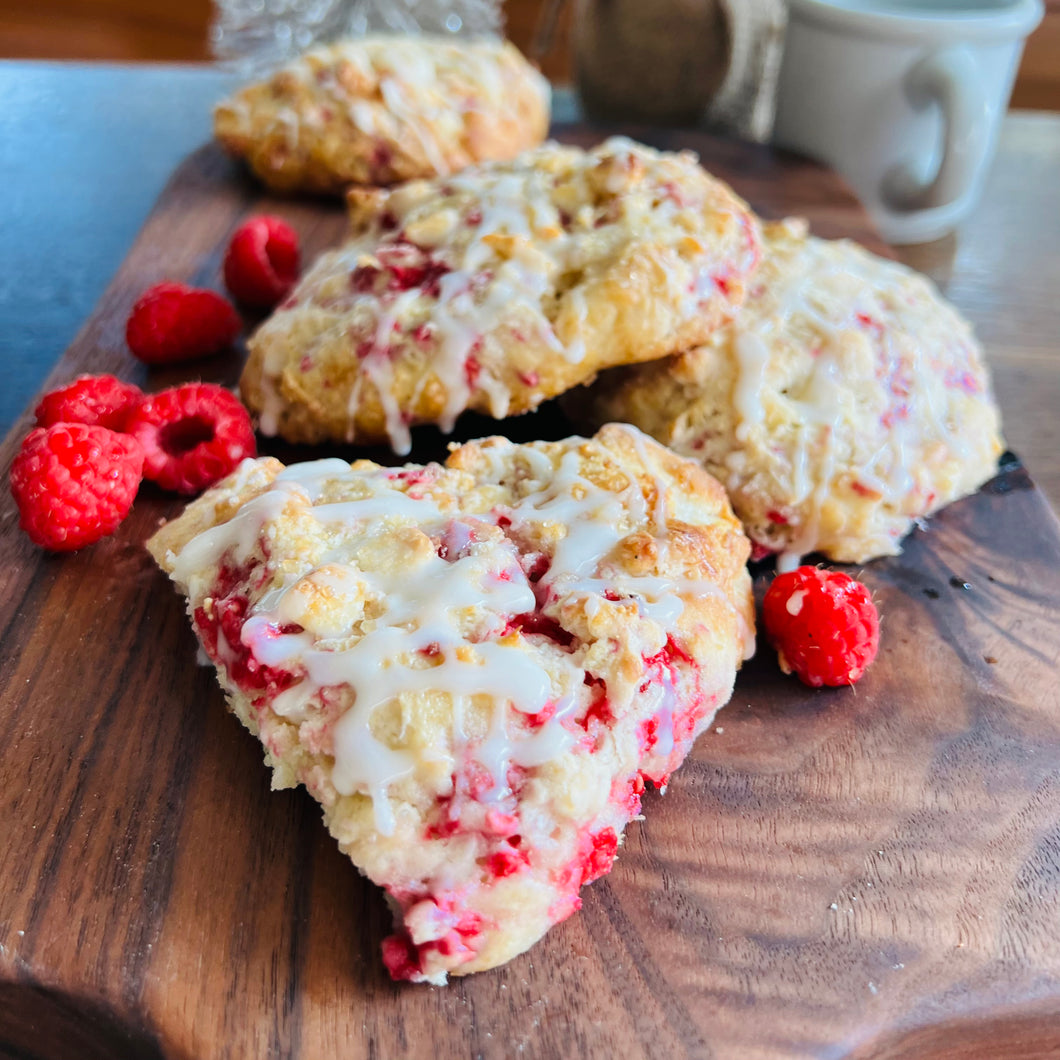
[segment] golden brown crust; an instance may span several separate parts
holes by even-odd
[[[168,573],[172,572],[171,560],[193,538],[212,527],[229,522],[244,504],[265,490],[284,467],[279,461],[270,457],[263,457],[256,460],[245,460],[235,472],[186,507],[180,518],[166,523],[148,540],[146,547],[157,563]]]
[[[839,562],[858,562],[897,552],[913,521],[972,491],[993,474],[1002,448],[999,419],[981,349],[967,324],[924,278],[847,242],[827,242],[807,235],[804,223],[791,221],[767,226],[764,258],[739,317],[705,344],[651,367],[624,369],[603,376],[589,392],[570,396],[568,412],[591,423],[624,419],[697,461],[722,480],[752,539],[765,549],[797,555],[817,550]]]
[[[753,643],[753,600],[745,563],[749,546],[717,482],[628,426],[609,426],[592,438],[520,445],[495,437],[455,448],[445,465],[396,469],[328,460],[281,470],[274,461],[247,462],[152,539],[148,547],[185,594],[196,630],[216,665],[231,708],[264,745],[276,788],[302,783],[321,804],[328,828],[361,871],[388,890],[399,932],[384,945],[384,958],[395,977],[434,981],[494,966],[516,955],[577,908],[579,886],[608,869],[626,823],[638,813],[643,776],[663,785],[730,693],[736,668]]]
[[[274,191],[340,194],[350,183],[383,184],[455,172],[477,161],[510,158],[545,139],[549,122],[549,91],[547,83],[510,43],[479,41],[456,42],[446,38],[370,37],[315,48],[265,81],[245,87],[214,110],[215,135],[230,152],[245,159],[258,177]]]
[[[286,304],[254,334],[241,386],[245,402],[260,416],[263,432],[310,444],[328,439],[391,443],[398,452],[408,452],[408,424],[438,423],[448,430],[461,410],[471,409],[501,418],[531,409],[609,366],[651,360],[706,339],[743,299],[745,277],[757,262],[759,231],[746,205],[687,156],[660,153],[616,138],[589,152],[549,144],[510,163],[479,167],[451,180],[412,183],[389,193],[355,192],[350,198],[354,239],[318,260]]]

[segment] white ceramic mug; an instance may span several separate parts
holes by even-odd
[[[774,142],[825,162],[843,174],[861,198],[885,238],[898,244],[931,241],[954,229],[975,205],[991,158],[1026,37],[1043,18],[1043,0],[792,0],[779,85]]]

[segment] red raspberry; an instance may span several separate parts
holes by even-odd
[[[192,383],[165,390],[144,399],[129,419],[126,430],[142,444],[144,452],[144,477],[167,489],[186,494],[197,493],[225,477],[245,458],[256,455],[256,444],[252,424],[245,408],[231,392],[214,384]]]
[[[144,455],[137,440],[94,424],[61,423],[45,428],[37,427],[28,434],[10,468],[10,489],[21,514],[20,524],[36,544],[55,551],[73,551],[111,534],[129,512],[140,484]]]
[[[51,391],[42,398],[35,411],[37,426],[48,427],[60,422],[91,424],[122,432],[129,413],[144,396],[139,388],[132,384],[126,383],[111,375],[83,375],[64,387]]]
[[[144,363],[153,365],[166,364],[189,360],[220,352],[234,341],[240,330],[241,322],[235,310],[227,300],[215,292],[178,283],[162,282],[148,289],[135,304],[126,326],[126,341],[133,355]]]
[[[866,587],[843,573],[804,566],[776,577],[764,597],[763,616],[766,633],[778,651],[781,668],[787,673],[794,671],[803,682],[811,687],[851,685],[860,678],[877,653],[879,638],[879,615]]]
[[[278,303],[288,292],[297,280],[299,272],[299,251],[297,235],[287,223],[275,216],[256,216],[244,223],[234,234],[226,252],[223,268],[225,284],[231,294],[239,301],[248,305],[269,308]]]

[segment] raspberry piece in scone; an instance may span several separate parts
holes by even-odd
[[[274,460],[249,461],[156,535],[147,545],[187,598],[193,624],[234,711],[263,744],[278,788],[302,783],[321,804],[328,828],[361,871],[387,891],[396,930],[383,944],[383,959],[394,978],[430,982],[495,966],[517,955],[581,905],[580,888],[611,869],[627,823],[639,813],[645,778],[664,784],[731,692],[735,672],[752,644],[753,605],[745,563],[750,547],[715,480],[628,427],[613,425],[589,439],[517,445],[499,437],[456,447],[445,464],[397,469],[331,459],[285,468]]]
[[[144,396],[138,387],[120,380],[112,375],[82,375],[72,382],[44,395],[34,413],[37,426],[48,427],[61,422],[95,425],[119,432],[123,431],[129,414]]]
[[[10,468],[10,488],[20,513],[20,525],[37,545],[55,551],[72,551],[91,544],[112,533],[130,511],[140,483],[144,451],[135,439],[94,424],[61,423],[29,432]]]
[[[234,341],[241,328],[240,318],[230,303],[220,295],[212,291],[172,282],[163,282],[152,287],[144,293],[134,306],[126,325],[127,346],[136,358],[147,364],[158,365],[186,361],[221,352]]]
[[[780,665],[787,674],[793,672],[810,687],[851,685],[860,679],[877,654],[879,639],[879,615],[868,589],[860,582],[843,573],[803,565],[796,570],[778,575],[771,584],[763,600],[763,623],[769,639],[778,650]]]
[[[164,488],[186,494],[196,494],[229,474],[242,460],[256,453],[256,441],[249,415],[241,403],[230,391],[214,384],[190,383],[149,396],[138,405],[127,422],[126,430],[141,443],[144,453],[144,477]]]
[[[223,266],[225,284],[229,291],[238,301],[251,306],[266,308],[272,307],[286,295],[298,278],[300,257],[297,235],[289,225],[278,217],[263,215],[250,218],[236,231],[228,245]]]

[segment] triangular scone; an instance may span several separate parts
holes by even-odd
[[[656,365],[608,372],[586,393],[570,395],[568,411],[590,423],[628,420],[684,455],[694,458],[722,481],[753,542],[765,552],[781,552],[789,565],[813,550],[845,563],[900,552],[900,542],[916,520],[973,491],[994,474],[1002,448],[999,417],[982,352],[968,324],[923,276],[847,241],[828,241],[809,236],[804,222],[791,220],[766,226],[765,253],[740,313],[707,343]]]
[[[645,779],[662,786],[730,694],[736,670],[753,645],[753,600],[745,563],[750,548],[716,480],[629,427],[611,425],[592,438],[518,445],[497,437],[456,447],[444,465],[389,467],[330,459],[285,468],[272,458],[249,461],[156,534],[147,547],[186,595],[193,624],[237,716],[262,740],[277,788],[303,784],[322,805],[328,828],[361,871],[385,889],[395,913],[396,933],[384,942],[384,960],[394,978],[436,982],[508,961],[580,906],[579,887],[609,870],[627,822],[638,815]]]
[[[349,39],[315,47],[262,81],[246,86],[214,109],[215,135],[230,152],[244,158],[262,182],[277,191],[341,194],[351,183],[378,185],[455,172],[477,161],[510,158],[544,140],[549,126],[550,89],[547,81],[509,42],[400,35]]]
[[[296,442],[345,441],[388,442],[400,454],[410,451],[409,425],[435,422],[448,431],[465,408],[500,418],[528,410],[613,365],[652,360],[704,341],[743,299],[745,278],[758,261],[759,227],[744,203],[701,168],[690,153],[667,155],[616,137],[589,152],[549,143],[510,162],[474,167],[452,178],[412,182],[393,190],[350,193],[354,236],[339,249],[322,255],[290,296],[252,337],[241,387],[245,403],[259,415],[262,432]]]

